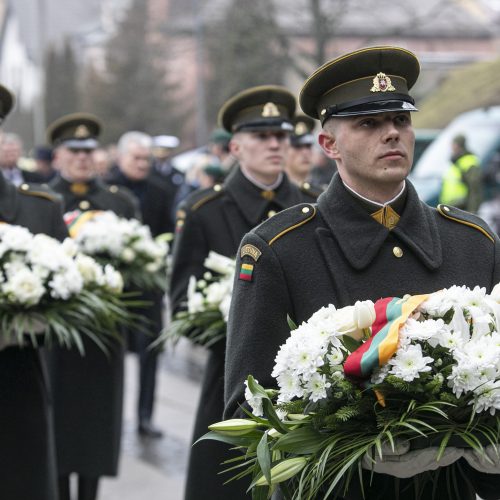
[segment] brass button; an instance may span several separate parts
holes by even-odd
[[[176,224],[178,227],[182,227],[184,225],[184,221],[183,219],[179,219]]]
[[[400,258],[403,256],[403,251],[399,246],[398,248],[397,246],[393,248],[393,253],[395,257]]]
[[[273,217],[275,215],[276,215],[277,212],[273,210],[270,210],[267,215],[269,219],[270,218]]]
[[[311,210],[310,209],[309,207],[303,207],[302,209],[302,213],[306,214],[307,213]]]
[[[109,191],[112,193],[117,193],[119,189],[116,185],[113,185],[109,187]]]
[[[443,210],[447,212],[451,211],[450,210],[449,207],[445,206],[443,206]]]
[[[21,185],[20,188],[21,190],[25,191],[29,190],[29,185],[25,183]]]
[[[90,207],[90,203],[86,200],[84,200],[79,203],[79,208],[83,210],[88,210]]]
[[[303,188],[306,189],[310,189],[311,186],[310,185],[308,182],[304,182],[303,184]]]
[[[213,190],[217,192],[221,191],[222,187],[220,184],[217,184],[213,186]]]

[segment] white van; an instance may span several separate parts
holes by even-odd
[[[479,158],[485,182],[485,199],[490,198],[497,187],[494,183],[495,173],[490,171],[494,158],[498,159],[500,151],[500,105],[486,108],[481,108],[460,114],[447,126],[427,148],[414,166],[410,175],[410,179],[422,200],[433,206],[437,205],[444,173],[450,164],[451,146],[453,137],[459,134],[465,135],[468,149]]]

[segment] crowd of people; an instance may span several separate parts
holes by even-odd
[[[121,331],[124,341],[115,340],[107,355],[89,342],[84,354],[63,348],[37,349],[11,345],[0,352],[0,498],[6,500],[71,500],[73,476],[78,480],[78,500],[97,500],[100,477],[118,474],[122,417],[124,355],[126,348],[136,353],[140,364],[137,403],[137,432],[146,439],[162,439],[162,424],[154,422],[155,383],[159,352],[149,346],[164,326],[165,309],[173,313],[184,310],[191,276],[201,279],[205,273],[204,262],[210,251],[237,259],[237,268],[252,270],[235,281],[227,337],[210,347],[192,439],[195,443],[211,423],[243,413],[245,376],[251,373],[267,386],[272,386],[272,361],[289,333],[288,315],[298,324],[329,303],[342,307],[360,300],[440,289],[457,283],[490,288],[500,280],[498,236],[473,213],[478,210],[478,160],[467,149],[465,136],[455,138],[452,166],[445,176],[441,195],[444,211],[423,204],[407,177],[412,166],[414,135],[410,115],[418,110],[409,92],[419,76],[419,62],[414,54],[398,47],[374,47],[347,54],[322,66],[304,83],[299,101],[304,114],[298,111],[296,97],[283,86],[267,85],[242,90],[222,105],[211,140],[186,173],[175,166],[174,154],[180,147],[179,139],[171,135],[150,136],[142,131],[125,131],[115,146],[98,143],[103,124],[98,117],[83,112],[63,116],[47,127],[48,146],[36,148],[29,169],[22,163],[23,141],[4,124],[0,140],[0,216],[3,222],[15,224],[62,239],[68,234],[61,214],[76,211],[111,211],[123,218],[137,218],[150,228],[152,235],[174,234],[168,296],[161,290],[132,289],[146,304],[134,309],[144,326]],[[185,489],[185,500],[251,499],[245,480],[226,482],[219,465],[236,453],[220,442],[204,441],[191,448]],[[416,498],[409,481],[395,479],[380,458],[378,471],[363,473],[364,492],[352,487],[345,500]],[[461,500],[500,498],[500,459],[495,474],[485,472],[462,461]],[[0,89],[1,110],[5,119],[14,102],[9,90]],[[414,475],[423,474],[432,466],[415,460]],[[439,482],[432,493],[446,490]]]

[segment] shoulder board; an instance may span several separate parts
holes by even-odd
[[[323,191],[322,189],[317,186],[312,185],[307,182],[303,182],[299,187],[302,192],[316,199]]]
[[[223,186],[221,184],[217,184],[213,186],[214,187],[193,192],[185,201],[182,205],[181,208],[187,211],[193,212],[197,210],[202,206],[211,201],[219,197],[223,194],[224,190]]]
[[[287,209],[278,213],[257,227],[254,231],[267,242],[269,246],[276,242],[279,238],[312,220],[316,216],[317,210],[314,204],[303,203]]]
[[[480,217],[452,206],[439,204],[436,209],[440,215],[448,219],[473,228],[477,230],[493,242],[496,240],[493,232],[489,226]]]
[[[61,200],[61,196],[56,193],[49,188],[42,185],[31,186],[31,185],[24,183],[18,187],[18,192],[25,195],[29,196],[33,196],[49,200],[55,202]]]

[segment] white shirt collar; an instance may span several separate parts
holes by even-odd
[[[396,201],[403,193],[406,187],[406,181],[404,181],[403,186],[401,190],[395,197],[390,200],[386,201],[385,203],[381,203],[370,199],[360,194],[350,187],[342,180],[343,183],[346,188],[358,197],[365,201],[377,206],[382,207],[389,205]]]
[[[240,166],[241,171],[243,174],[249,181],[260,189],[265,190],[267,191],[276,189],[281,183],[283,179],[283,174],[281,171],[277,179],[274,183],[270,185],[266,185],[258,181],[251,176],[244,168]]]

